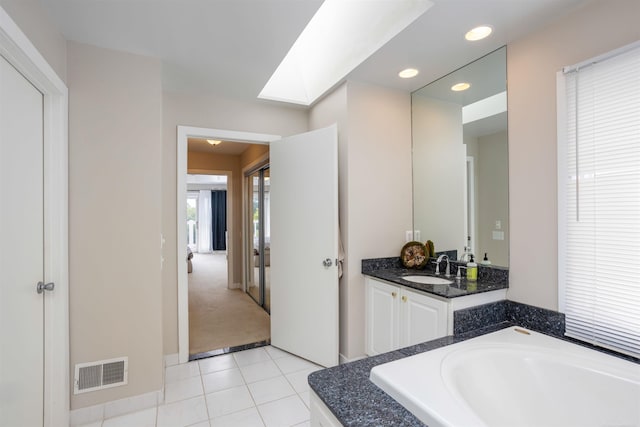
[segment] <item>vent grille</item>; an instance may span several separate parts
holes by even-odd
[[[119,358],[75,365],[74,390],[74,394],[76,394],[103,389],[127,384],[128,364],[128,357]]]

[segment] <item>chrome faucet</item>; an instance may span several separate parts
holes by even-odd
[[[450,264],[448,255],[444,254],[443,254],[439,256],[435,262],[432,263],[436,264],[435,276],[440,274],[440,263],[444,260],[446,260],[446,262],[445,277],[449,277],[451,276],[450,271]]]

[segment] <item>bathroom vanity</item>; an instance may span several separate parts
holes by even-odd
[[[363,260],[362,272],[365,276],[365,350],[368,357],[446,336],[454,334],[454,311],[506,299],[506,291],[508,287],[508,270],[500,267],[481,267],[479,281],[467,281],[464,277],[456,278],[459,263],[451,262],[451,274],[448,278],[443,274],[436,275],[432,265],[425,269],[408,269],[403,267],[398,258]]]
[[[407,281],[400,275],[394,282],[368,276],[365,280],[366,316],[365,324],[366,334],[365,342],[367,355],[372,356],[453,334],[453,311],[461,309],[506,299],[506,285],[490,285],[491,289],[480,292],[476,291],[479,284],[475,283],[475,291],[466,291],[468,285],[465,280],[451,280],[451,284],[441,284],[433,285],[439,292],[429,292],[398,283]],[[487,284],[481,284],[481,288],[488,288]],[[428,275],[422,277],[434,277]]]

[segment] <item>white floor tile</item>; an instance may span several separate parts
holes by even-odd
[[[283,376],[273,378],[256,382],[248,385],[249,390],[257,406],[258,405],[283,398],[289,396],[294,395],[295,391]]]
[[[272,360],[268,360],[244,366],[243,365],[240,369],[244,378],[247,383],[250,383],[274,377],[281,376],[282,374],[280,370]]]
[[[156,427],[156,416],[157,410],[155,407],[149,409],[108,419],[105,419],[102,425],[104,427]]]
[[[178,381],[186,379],[192,377],[200,375],[199,367],[197,362],[188,362],[188,363],[177,365],[171,366],[166,368],[165,379],[165,383],[169,383]]]
[[[300,397],[308,408],[310,408],[310,391],[309,390],[302,392],[298,393]]]
[[[237,368],[237,365],[234,358],[232,354],[226,354],[199,360],[198,362],[200,366],[201,373],[204,374],[228,369]]]
[[[183,427],[208,420],[207,405],[204,396],[194,398],[173,403],[158,406],[157,427]]]
[[[291,354],[278,348],[270,346],[266,346],[265,349],[271,358],[274,359],[290,356]]]
[[[288,356],[281,358],[275,359],[274,361],[278,366],[283,373],[286,374],[307,369],[319,369],[318,366],[304,359],[294,356]]]
[[[183,380],[166,384],[165,389],[165,402],[170,403],[195,397],[205,394],[204,393],[202,385],[202,380],[200,376],[196,376]]]
[[[293,427],[310,427],[311,425],[310,421],[305,421],[305,422],[298,424],[297,424]]]
[[[204,421],[196,424],[193,424],[187,427],[211,427],[211,425],[209,421]]]
[[[257,407],[265,423],[266,427],[287,427],[299,424],[310,419],[309,409],[307,408],[297,395],[264,404]]]
[[[308,369],[305,369],[284,375],[294,388],[296,392],[300,393],[309,390],[308,379],[308,375],[320,368],[312,368]]]
[[[240,386],[212,393],[205,396],[210,417],[213,418],[247,409],[254,406],[254,402],[246,386]]]
[[[268,354],[264,349],[265,348],[260,347],[235,353],[233,355],[238,365],[242,367],[247,365],[254,364],[259,362],[271,360]]]
[[[240,371],[238,368],[234,368],[203,375],[202,378],[204,385],[204,389],[206,394],[226,389],[243,385],[245,383]]]
[[[253,407],[248,409],[220,417],[214,418],[211,421],[212,426],[217,427],[264,427],[264,424],[256,408]]]

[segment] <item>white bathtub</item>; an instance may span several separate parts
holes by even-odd
[[[369,375],[372,381],[430,427],[449,426],[461,427],[480,426],[584,427],[593,426],[621,427],[640,426],[640,365],[522,328],[511,327],[500,331],[374,367]]]

